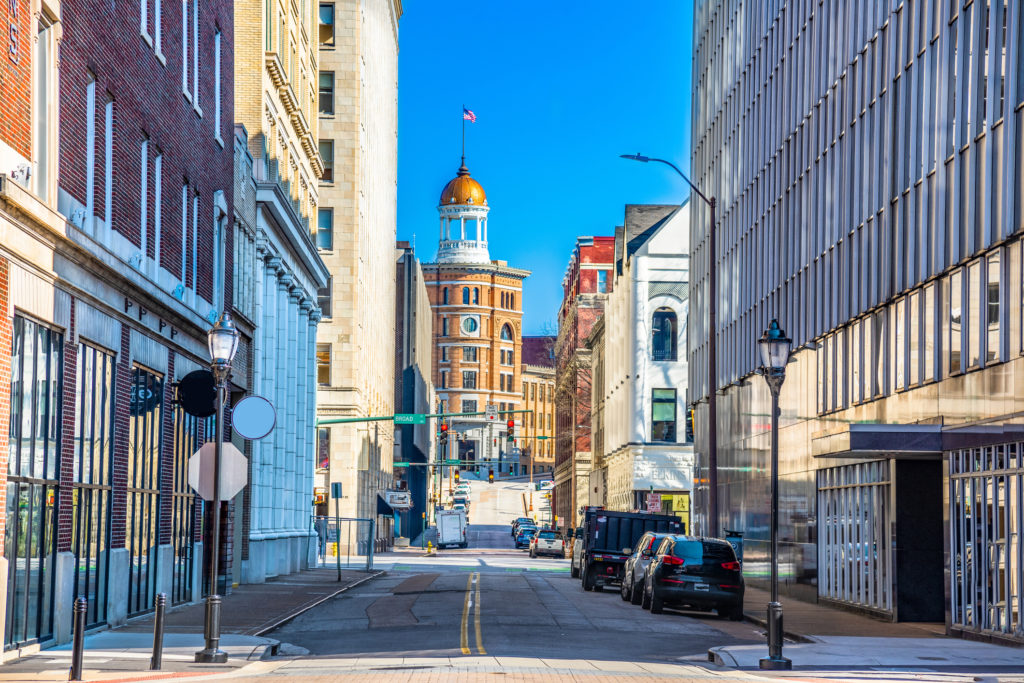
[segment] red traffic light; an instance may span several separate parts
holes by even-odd
[[[440,430],[442,433],[448,431],[449,427],[447,423],[442,423],[440,426]]]
[[[507,422],[507,428],[512,429],[516,426],[514,420],[510,419]]]

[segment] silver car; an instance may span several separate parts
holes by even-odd
[[[640,605],[642,601],[646,569],[662,540],[672,534],[664,533],[646,532],[637,542],[636,546],[625,563],[620,590],[621,600],[628,601],[635,605]]]

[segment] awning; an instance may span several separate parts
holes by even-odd
[[[390,506],[379,493],[377,496],[377,511],[376,511],[378,515],[386,515],[390,516],[394,514],[395,510]]]
[[[812,453],[814,457],[863,458],[868,459],[891,458],[936,458],[946,451],[1024,440],[1024,425],[1014,424],[994,424],[945,427],[938,424],[881,424],[862,423],[849,425],[841,431],[815,434],[812,438]]]

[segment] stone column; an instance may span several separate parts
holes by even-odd
[[[289,423],[291,418],[288,402],[288,356],[289,338],[288,334],[289,290],[294,279],[292,275],[283,269],[278,275],[276,304],[277,314],[275,324],[278,330],[275,363],[275,403],[278,407],[278,414],[281,425],[281,429],[275,429],[274,496],[274,503],[272,515],[274,532],[278,537],[286,526],[284,512],[286,504],[287,478],[287,464],[289,457],[287,449],[287,436],[291,427]]]
[[[465,231],[465,217],[461,215],[460,220],[460,240],[464,242],[466,238]]]
[[[268,253],[263,274],[262,301],[262,315],[259,320],[259,327],[263,332],[263,346],[257,362],[262,368],[262,378],[261,395],[273,402],[276,410],[281,409],[276,396],[278,381],[276,371],[276,360],[278,344],[277,311],[277,300],[278,294],[277,279],[282,267],[281,259]],[[261,494],[258,514],[260,539],[273,530],[274,487],[275,482],[274,469],[277,460],[275,444],[276,435],[260,440],[259,473]]]
[[[297,401],[298,364],[300,355],[298,326],[299,304],[301,297],[301,288],[293,283],[289,290],[287,310],[288,347],[287,360],[287,391],[286,402],[288,419],[286,433],[286,455],[285,467],[286,483],[284,505],[284,527],[292,536],[296,530],[294,512],[298,495],[297,482],[297,456],[297,420],[298,416]]]
[[[311,479],[314,468],[313,463],[308,460],[311,449],[312,440],[311,436],[315,423],[315,406],[311,403],[308,388],[309,369],[315,357],[308,352],[310,331],[309,316],[313,306],[311,299],[304,297],[299,301],[298,334],[298,342],[296,346],[299,359],[297,366],[297,409],[296,432],[297,436],[296,461],[298,499],[295,508],[295,527],[303,532],[310,530],[309,518],[313,493]]]
[[[317,384],[315,355],[318,323],[321,319],[322,315],[319,307],[313,306],[308,317],[307,357],[311,360],[306,372],[306,380],[305,384],[307,404],[312,407],[309,411],[315,418]],[[305,450],[308,464],[304,470],[307,477],[307,487],[311,492],[313,484],[313,475],[315,464],[314,457],[314,449],[318,448],[318,442],[313,438],[313,446]],[[308,432],[311,438],[315,435],[313,430],[309,428]]]

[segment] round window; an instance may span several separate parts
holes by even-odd
[[[464,332],[468,334],[472,334],[477,332],[479,326],[477,320],[473,317],[465,317],[462,321],[462,327]]]

